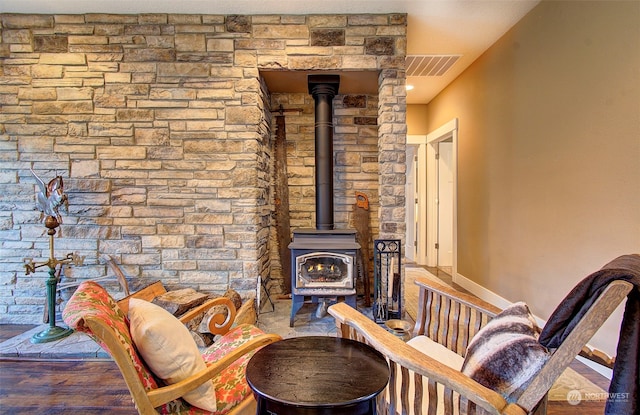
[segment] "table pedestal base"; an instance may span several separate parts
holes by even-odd
[[[289,405],[284,404],[257,397],[257,415],[377,415],[375,397],[367,401],[350,405],[338,406],[316,407],[312,408]]]

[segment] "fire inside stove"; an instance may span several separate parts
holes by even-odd
[[[315,252],[302,255],[296,257],[296,279],[295,284],[296,288],[340,288],[353,289],[353,256],[338,253],[328,252]]]

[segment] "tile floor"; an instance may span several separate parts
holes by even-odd
[[[325,313],[319,316],[317,315],[318,309],[318,305],[309,303],[305,303],[295,316],[293,328],[289,326],[290,319],[291,299],[277,299],[273,301],[275,308],[272,312],[269,303],[263,306],[259,315],[257,324],[263,331],[278,334],[285,338],[316,335],[335,336],[337,332],[333,317]],[[329,306],[333,303],[329,301]]]

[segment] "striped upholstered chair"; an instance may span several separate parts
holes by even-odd
[[[627,306],[637,298],[640,285],[640,255],[621,257],[587,277],[572,290],[547,322],[541,333],[521,302],[504,311],[485,302],[430,279],[416,279],[419,288],[418,311],[412,339],[406,343],[354,309],[343,303],[334,304],[327,310],[336,320],[338,335],[367,343],[385,355],[390,365],[391,378],[386,390],[379,398],[380,414],[438,415],[443,414],[506,414],[517,415],[546,413],[547,394],[554,383],[578,354],[613,368],[615,379],[617,359],[609,358],[601,352],[588,349],[585,345],[621,302],[627,298]],[[496,357],[490,349],[500,346],[501,341],[494,336],[510,324],[503,323],[514,315],[518,318],[517,330],[534,337],[528,344],[541,353],[523,364],[503,360],[500,367],[495,367]],[[543,339],[549,327],[570,320],[569,329],[563,329],[561,340],[544,344]],[[517,375],[525,370],[529,372],[525,383],[507,385],[509,380],[500,377],[512,371]],[[492,381],[478,361],[487,360],[496,378]],[[586,293],[590,298],[584,303],[577,298]],[[523,354],[518,346],[513,346],[517,358]],[[628,325],[638,329],[636,317]],[[518,365],[521,370],[509,371],[511,365]],[[612,413],[634,413],[625,410]],[[623,319],[622,342],[625,325]]]

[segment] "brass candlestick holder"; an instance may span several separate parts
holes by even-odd
[[[43,331],[32,336],[31,343],[44,343],[61,339],[70,335],[73,331],[73,329],[56,326],[56,297],[58,278],[56,275],[56,268],[64,266],[66,264],[82,265],[84,258],[72,253],[67,254],[64,258],[59,260],[55,258],[54,251],[54,236],[60,224],[56,218],[52,216],[47,216],[45,220],[45,225],[48,229],[47,233],[49,236],[50,256],[47,262],[37,264],[33,262],[32,258],[25,258],[26,275],[33,273],[39,268],[45,266],[49,267],[49,277],[46,282],[46,296],[48,311],[48,317],[49,327]]]

